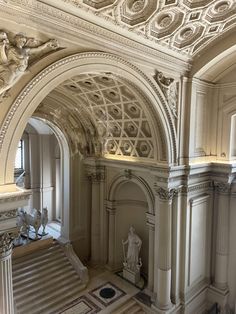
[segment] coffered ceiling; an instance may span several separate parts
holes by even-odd
[[[236,25],[236,0],[161,0],[157,1],[151,0],[58,0],[69,6],[73,6],[75,10],[86,13],[86,18],[92,22],[95,17],[107,21],[113,30],[115,25],[117,33],[121,28],[126,31],[128,38],[132,33],[138,35],[141,42],[143,37],[153,42],[153,44],[157,43],[189,56],[194,56],[210,43],[225,32],[233,29]]]

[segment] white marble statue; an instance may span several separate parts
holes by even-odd
[[[140,271],[140,270],[141,264],[142,266],[141,260],[139,257],[140,250],[141,248],[142,242],[140,238],[136,233],[134,228],[131,226],[129,230],[129,232],[127,240],[125,241],[122,240],[123,247],[124,251],[124,267],[134,272]],[[125,254],[125,245],[128,244],[127,254]]]
[[[45,235],[46,234],[45,231],[46,226],[48,222],[48,211],[46,206],[44,209],[43,207],[41,218],[41,223],[43,227],[43,230],[42,235]]]
[[[30,56],[33,54],[36,54],[45,50],[54,50],[58,48],[58,44],[56,40],[50,40],[43,44],[36,47],[32,39],[28,39],[24,34],[20,33],[15,36],[13,44],[9,42],[7,34],[3,31],[0,31],[0,96],[4,95],[6,91],[10,89],[21,77],[25,72],[28,66]]]
[[[41,214],[40,210],[34,209],[32,209],[30,214],[29,214],[22,209],[21,208],[18,212],[17,219],[17,226],[21,233],[25,233],[27,235],[27,239],[29,238],[29,234],[30,226],[31,226],[34,228],[35,232],[35,239],[38,239],[38,231],[41,225]]]

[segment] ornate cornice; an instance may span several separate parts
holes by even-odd
[[[172,200],[175,195],[176,195],[178,191],[175,189],[165,189],[161,187],[156,187],[155,190],[160,200],[164,200],[167,201]]]
[[[6,256],[10,254],[11,254],[12,247],[12,243],[14,239],[14,237],[13,237],[8,233],[4,233],[0,235],[0,253],[2,256]]]
[[[86,31],[86,36],[90,35],[93,39],[97,41],[99,36],[103,41],[105,37],[106,42],[115,42],[126,47],[137,50],[137,52],[156,57],[156,50],[159,49],[158,59],[162,62],[170,63],[174,68],[180,63],[184,65],[177,68],[182,69],[189,69],[190,65],[187,63],[190,58],[180,52],[174,55],[174,53],[159,41],[154,38],[151,40],[147,40],[147,36],[145,34],[143,37],[147,45],[144,45],[136,40],[129,39],[126,35],[122,35],[122,32],[117,32],[117,24],[114,20],[115,27],[112,31],[104,27],[105,20],[97,16],[99,13],[94,11],[92,8],[90,10],[87,6],[83,6],[76,0],[73,1],[78,10],[73,10],[75,14],[70,14],[71,10],[67,12],[60,9],[61,5],[56,8],[55,5],[50,6],[50,1],[46,0],[39,1],[29,0],[7,0],[8,5],[6,8],[6,4],[1,6],[1,11],[12,14],[14,9],[18,10],[17,18],[19,18],[19,14],[26,13],[30,10],[33,19],[39,18],[44,25],[53,29],[52,22],[58,30],[59,25],[65,29],[66,29],[65,25],[68,25],[68,32],[73,27],[73,35],[76,33],[84,34]],[[95,13],[96,17],[97,25],[93,21],[92,23],[84,18],[84,14],[88,13],[91,18],[91,13]],[[137,40],[142,35],[141,33],[137,34]],[[152,47],[154,41],[156,44],[156,49]],[[70,0],[62,0],[65,2],[70,2]],[[181,62],[176,63],[176,58]],[[78,17],[81,13],[82,18]],[[126,28],[124,24],[122,28]],[[26,12],[25,8],[29,9]]]

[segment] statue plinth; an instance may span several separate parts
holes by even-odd
[[[124,266],[123,273],[123,278],[124,278],[132,283],[136,285],[139,283],[140,279],[140,270],[139,270],[135,272],[125,267]]]

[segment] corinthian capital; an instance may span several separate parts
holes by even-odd
[[[97,167],[90,166],[85,168],[87,169],[86,170],[88,179],[92,181],[93,182],[100,182],[105,180],[105,167],[101,166],[95,166]]]
[[[214,182],[214,186],[216,191],[219,193],[229,193],[230,191],[230,187],[231,187],[229,183],[221,182]]]
[[[0,235],[0,254],[4,255],[11,251],[12,247],[12,243],[14,238],[10,236],[10,234],[8,233],[4,233]]]
[[[175,195],[176,195],[177,191],[176,189],[164,189],[161,187],[157,187],[156,190],[157,195],[158,195],[161,200],[167,200],[165,201],[172,200]]]

